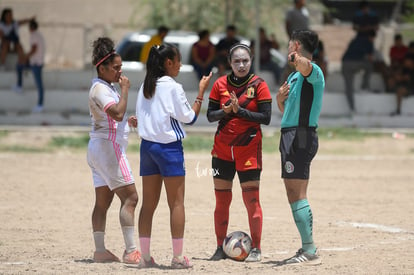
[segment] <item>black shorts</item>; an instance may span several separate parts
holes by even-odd
[[[214,157],[212,159],[212,169],[214,172],[213,177],[221,179],[228,181],[233,181],[236,171],[236,167],[235,162],[224,160]],[[252,170],[237,171],[240,183],[243,183],[249,181],[260,181],[261,169],[250,169]]]
[[[281,130],[279,150],[281,154],[281,174],[282,178],[293,179],[309,179],[310,173],[310,165],[312,160],[316,154],[318,149],[318,138],[316,128],[285,128]]]

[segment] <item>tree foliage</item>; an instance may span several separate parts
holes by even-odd
[[[272,33],[278,33],[284,30],[283,24],[284,12],[292,5],[292,1],[282,0],[212,0],[208,1],[202,0],[147,0],[135,1],[131,0],[135,7],[135,11],[142,10],[150,10],[144,17],[147,28],[156,28],[161,25],[165,25],[172,29],[176,29],[196,31],[203,29],[207,29],[213,32],[224,32],[226,24],[234,24],[238,29],[239,34],[248,37],[254,37],[256,20],[256,13],[259,12],[260,25],[266,28]],[[256,11],[259,4],[261,11]],[[139,13],[141,17],[143,13]]]

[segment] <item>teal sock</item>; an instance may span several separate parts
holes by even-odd
[[[295,222],[301,237],[302,243],[302,248],[305,252],[313,254],[317,253],[316,252],[316,248],[313,241],[313,219],[312,212],[307,199],[303,199],[295,202],[291,204],[291,207],[294,219]]]

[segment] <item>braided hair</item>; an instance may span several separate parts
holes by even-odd
[[[178,48],[171,44],[166,43],[159,46],[155,46],[151,47],[146,65],[147,70],[143,85],[144,97],[148,99],[152,98],[155,92],[156,84],[157,79],[165,75],[166,71],[164,66],[166,59],[174,60],[175,56],[180,55]]]

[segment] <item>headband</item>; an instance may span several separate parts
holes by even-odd
[[[229,58],[230,58],[234,50],[238,48],[243,48],[247,50],[249,54],[250,55],[251,55],[251,51],[249,47],[247,45],[240,43],[237,44],[232,46],[229,51]]]
[[[94,66],[97,67],[112,55],[116,53],[117,52],[113,51],[109,53],[105,56],[98,62],[96,62],[98,63]]]

